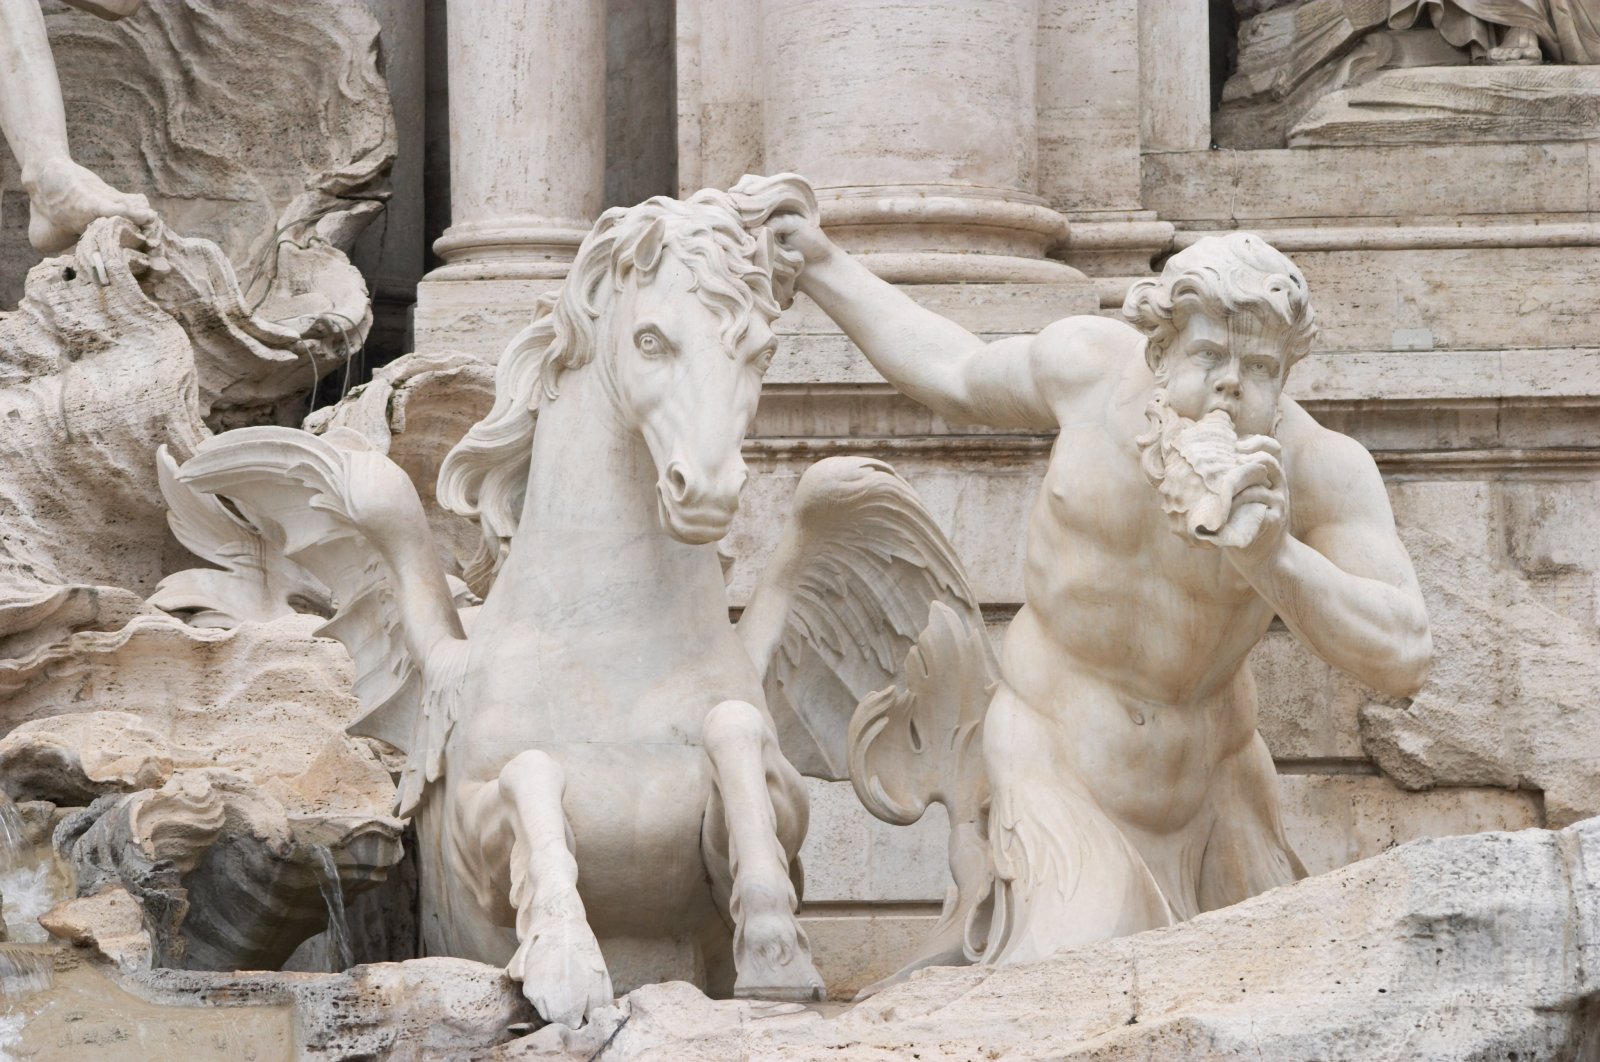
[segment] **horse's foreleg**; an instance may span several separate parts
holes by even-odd
[[[514,838],[511,854],[511,900],[516,909],[516,929],[519,946],[507,969],[511,978],[521,981],[524,994],[547,1021],[577,1027],[592,1009],[609,1004],[613,998],[611,981],[577,889],[577,870],[570,831],[561,805],[566,780],[559,764],[544,751],[528,750],[514,757],[498,775],[498,794],[508,810]]]
[[[804,837],[808,807],[800,776],[781,754],[770,724],[758,709],[743,701],[727,701],[717,705],[705,719],[703,740],[712,768],[714,787],[703,830],[703,850],[721,901],[725,902],[734,923],[735,995],[743,997],[808,1001],[823,999],[823,985],[811,958],[809,944],[796,916],[798,899],[791,870]]]

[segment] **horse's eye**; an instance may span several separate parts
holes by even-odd
[[[636,345],[641,354],[650,358],[659,357],[666,353],[666,344],[660,335],[653,330],[647,329],[638,334],[635,339]]]
[[[769,369],[774,359],[777,349],[776,344],[772,344],[762,350],[757,356],[754,362],[757,371],[764,375]]]

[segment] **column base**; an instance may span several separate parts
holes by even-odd
[[[418,285],[414,327],[414,349],[426,352],[462,351],[496,362],[508,341],[529,322],[536,297],[562,284],[579,247],[593,226],[584,220],[525,216],[453,224],[434,244],[434,250],[446,262],[426,275]]]
[[[1082,272],[1046,256],[1068,243],[1069,220],[1036,197],[1004,189],[957,185],[867,185],[817,189],[823,223],[832,238],[884,278],[897,283],[1055,283],[1082,279]]]

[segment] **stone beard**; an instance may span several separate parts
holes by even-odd
[[[1248,453],[1262,450],[1264,441],[1274,438],[1282,416],[1280,409],[1267,436],[1251,436],[1249,445],[1242,445],[1231,418],[1225,411],[1215,410],[1196,420],[1184,416],[1171,406],[1163,372],[1157,374],[1157,384],[1144,412],[1150,429],[1135,439],[1142,472],[1160,494],[1174,533],[1193,546],[1245,546],[1254,540],[1265,510],[1242,510],[1238,520],[1232,520],[1234,496],[1252,483]]]

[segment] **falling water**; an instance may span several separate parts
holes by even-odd
[[[319,886],[328,910],[327,938],[332,972],[341,972],[353,965],[353,948],[346,916],[341,882],[330,850],[324,845],[314,844],[311,849],[317,860],[320,871]]]
[[[15,805],[9,797],[0,792],[0,872],[12,870],[23,862],[27,854],[28,846],[25,839],[25,826]]]
[[[6,1002],[50,987],[53,979],[53,959],[48,952],[30,946],[6,943],[0,945],[0,1002]]]
[[[49,938],[36,918],[53,904],[55,899],[48,848],[42,855],[27,843],[25,826],[16,807],[8,796],[0,791],[0,899],[4,899],[1,917],[10,941],[43,941]],[[50,952],[19,943],[0,943],[0,1060],[11,1060],[20,1046],[26,1018],[18,1004],[25,997],[52,987],[53,961]]]
[[[34,846],[27,843],[25,826],[16,806],[4,793],[0,791],[0,904],[0,916],[5,926],[5,937],[14,942],[43,943],[49,936],[36,920],[63,897],[65,884],[48,845]]]

